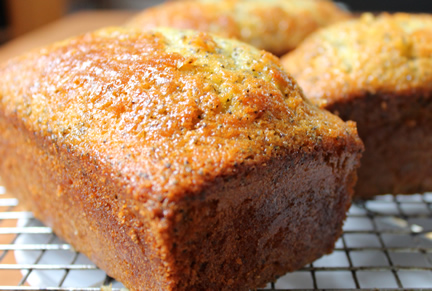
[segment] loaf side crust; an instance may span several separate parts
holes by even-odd
[[[102,269],[132,290],[247,290],[263,286],[289,271],[294,271],[324,255],[332,252],[335,243],[342,233],[342,225],[351,202],[359,158],[357,154],[345,150],[346,145],[340,144],[334,147],[334,151],[307,153],[292,153],[289,158],[276,157],[254,167],[239,167],[236,175],[220,177],[198,194],[164,207],[163,201],[155,202],[143,210],[142,204],[133,199],[124,199],[128,185],[94,157],[75,152],[66,145],[59,144],[26,129],[16,120],[5,119],[2,115],[0,121],[1,138],[0,153],[7,158],[1,163],[0,172],[5,179],[5,186],[14,192],[26,208],[32,210],[35,216],[53,229],[57,235],[73,245],[76,250],[85,254]]]
[[[432,130],[432,97],[423,95],[398,96],[390,95],[367,95],[360,98],[355,98],[346,102],[335,103],[325,108],[338,115],[344,120],[355,120],[361,137],[365,145],[365,150],[361,162],[361,166],[358,170],[358,182],[355,188],[355,197],[365,199],[370,199],[376,195],[389,193],[398,194],[413,194],[431,191],[432,187]]]

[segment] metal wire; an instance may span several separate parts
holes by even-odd
[[[388,290],[418,288],[425,290],[432,290],[432,192],[423,195],[399,196],[381,196],[371,201],[360,201],[355,203],[350,210],[342,237],[337,243],[333,254],[320,259],[298,271],[282,277],[262,290],[290,290],[294,289],[313,290],[327,289],[350,290],[368,290],[372,289]],[[106,275],[93,264],[78,253],[68,244],[61,241],[53,234],[50,228],[41,225],[30,212],[16,211],[19,202],[7,194],[4,188],[0,186],[0,290],[59,290],[92,291],[99,290],[102,285],[114,284],[111,290],[118,291],[123,290],[123,286]],[[99,272],[100,280],[96,285],[82,286],[82,275],[88,272]],[[53,285],[31,285],[38,280],[38,276],[55,276]],[[68,259],[57,260],[56,253],[60,253]],[[78,280],[74,281],[75,272],[82,272]],[[53,257],[55,262],[51,261],[47,257]]]

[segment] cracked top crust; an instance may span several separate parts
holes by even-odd
[[[159,26],[164,26],[191,29],[218,34],[224,37],[235,38],[271,52],[277,55],[281,55],[294,48],[308,35],[319,28],[339,21],[348,19],[350,15],[337,7],[332,1],[322,0],[185,0],[187,1],[170,2],[145,10],[128,23],[128,25],[147,29]]]
[[[334,25],[319,31],[308,38],[294,51],[282,58],[282,63],[286,70],[294,76],[301,86],[308,97],[316,104],[325,107],[343,99],[350,99],[365,95],[384,94],[407,96],[414,94],[423,94],[430,95],[432,91],[432,16],[428,15],[399,13],[393,15],[385,14],[375,17],[370,14],[364,14],[360,19]]]
[[[261,165],[273,157],[312,152],[322,149],[359,151],[361,147],[354,123],[343,123],[339,118],[310,104],[303,96],[296,82],[285,73],[274,56],[237,41],[220,38],[203,33],[170,29],[160,29],[148,32],[125,28],[108,28],[64,41],[12,60],[0,67],[0,112],[10,118],[17,118],[31,131],[61,146],[66,145],[72,154],[94,158],[113,176],[126,181],[131,194],[136,199],[161,199],[176,200],[189,193],[196,193],[216,177],[234,175],[241,166]]]

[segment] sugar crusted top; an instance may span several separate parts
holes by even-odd
[[[71,152],[94,156],[110,170],[111,174],[127,181],[135,198],[145,200],[158,195],[175,201],[188,193],[195,193],[215,177],[235,174],[239,165],[259,165],[274,157],[295,153],[309,152],[337,143],[349,146],[358,142],[354,124],[343,122],[338,118],[311,105],[303,96],[296,82],[281,69],[276,58],[270,54],[236,41],[216,37],[203,33],[169,29],[160,29],[150,32],[124,28],[108,28],[64,41],[13,60],[0,67],[0,109],[10,116],[17,116],[30,130],[59,144],[69,144]]]
[[[282,63],[286,70],[296,78],[308,97],[315,103],[321,106],[330,105],[338,100],[354,98],[368,94],[390,94],[409,95],[414,93],[431,94],[432,90],[432,17],[428,15],[398,13],[393,15],[385,14],[375,17],[370,14],[364,14],[360,19],[334,25],[324,29],[312,35],[300,46],[294,51],[282,58]]]

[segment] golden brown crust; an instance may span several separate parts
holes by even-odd
[[[239,42],[196,32],[161,29],[150,32],[123,28],[108,28],[62,42],[11,61],[0,68],[0,154],[6,158],[1,160],[0,173],[5,182],[38,217],[109,273],[134,290],[203,290],[239,290],[257,287],[285,272],[301,266],[330,251],[341,230],[342,223],[349,205],[362,146],[353,123],[344,123],[337,117],[310,104],[303,96],[295,81],[284,73],[275,57]],[[309,226],[307,231],[298,231],[304,224]],[[321,237],[314,237],[319,229],[323,229]]]
[[[408,95],[418,93],[430,94],[432,90],[432,15],[414,15],[402,13],[393,15],[385,14],[375,17],[370,14],[364,14],[360,19],[337,24],[322,30],[311,36],[296,50],[282,58],[282,63],[287,72],[291,73],[300,83],[309,98],[319,105],[326,106],[343,98],[348,100],[366,94],[387,94]]]
[[[365,142],[366,149],[359,172],[359,179],[356,189],[356,195],[365,199],[378,194],[407,194],[432,190],[432,153],[429,149],[432,145],[432,57],[432,15],[398,13],[393,15],[385,14],[375,17],[370,14],[364,14],[360,19],[334,25],[318,32],[311,36],[296,50],[282,58],[282,64],[298,81],[307,96],[316,104],[335,113],[345,120],[353,120],[357,122],[360,136]]]
[[[348,19],[350,17],[348,13],[343,11],[330,1],[324,0],[261,0],[257,1],[245,0],[187,0],[189,1],[170,2],[145,10],[128,23],[129,26],[140,27],[146,29],[163,26],[192,29],[214,33],[226,37],[235,38],[271,52],[277,55],[281,55],[294,48],[308,35],[317,29],[336,22]]]
[[[179,200],[186,190],[194,192],[200,189],[205,182],[223,174],[229,174],[235,163],[255,163],[282,150],[299,151],[312,151],[314,147],[333,143],[333,138],[356,136],[355,128],[342,123],[337,117],[317,109],[304,100],[295,81],[283,73],[275,57],[241,43],[186,31],[164,30],[145,33],[135,30],[118,28],[103,30],[61,43],[4,65],[0,82],[2,97],[0,105],[8,112],[17,112],[23,115],[31,129],[48,133],[55,140],[69,144],[76,150],[98,156],[103,163],[109,164],[118,161],[111,166],[127,178],[139,172],[138,178],[131,181],[133,194],[144,201],[160,193],[171,200]],[[133,191],[139,185],[139,191]]]

